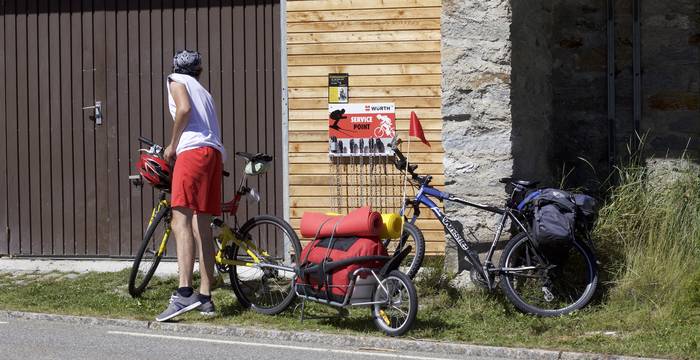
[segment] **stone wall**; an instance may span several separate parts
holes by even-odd
[[[510,39],[511,7],[509,1],[489,0],[444,0],[442,6],[441,28],[442,42],[441,62],[442,66],[442,103],[443,125],[442,139],[444,148],[445,184],[446,191],[478,201],[498,204],[503,198],[503,187],[497,179],[511,174],[513,164],[511,150],[511,44]],[[462,222],[467,226],[482,229],[490,228],[493,222],[483,213],[476,213],[463,207],[446,204],[445,210],[449,217]],[[448,241],[447,260],[453,262],[457,260],[452,242]],[[453,263],[447,266],[455,270],[458,266]]]

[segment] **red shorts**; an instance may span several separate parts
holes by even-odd
[[[183,207],[191,209],[198,213],[217,215],[221,214],[222,157],[219,151],[210,147],[202,147],[184,151],[177,155],[172,181],[171,202],[172,207]]]

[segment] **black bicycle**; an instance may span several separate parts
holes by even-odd
[[[527,201],[525,194],[535,190],[538,182],[504,178],[499,181],[512,187],[510,198],[502,208],[472,202],[438,190],[430,185],[432,175],[421,176],[416,173],[417,165],[409,163],[396,144],[392,142],[391,147],[395,154],[395,166],[401,171],[407,171],[410,175],[410,182],[418,189],[415,198],[406,200],[406,207],[413,208],[412,216],[407,221],[411,233],[405,233],[395,246],[399,248],[408,244],[424,249],[423,235],[410,235],[419,231],[414,225],[420,213],[420,204],[428,207],[441,222],[445,230],[465,254],[465,260],[471,264],[471,278],[474,283],[493,291],[500,279],[500,286],[508,299],[521,311],[542,316],[556,316],[566,314],[581,308],[590,302],[594,294],[598,280],[596,260],[589,244],[588,229],[580,228],[576,230],[577,235],[568,249],[546,249],[536,244],[529,228],[532,211],[525,205]],[[450,201],[500,215],[493,241],[483,263],[473,248],[478,240],[471,229],[467,229],[471,241],[467,241],[462,224],[447,217],[430,197],[443,201]],[[510,239],[502,252],[499,266],[494,265],[492,260],[496,246],[509,223],[517,229],[517,234]],[[408,265],[407,274],[416,274],[421,265],[422,258],[414,257]],[[403,208],[400,215],[405,216]]]

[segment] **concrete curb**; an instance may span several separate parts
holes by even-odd
[[[644,358],[610,355],[518,348],[495,347],[422,340],[411,340],[382,337],[343,335],[330,334],[318,332],[301,332],[233,326],[219,326],[188,324],[162,323],[147,321],[116,319],[48,314],[0,310],[0,316],[9,319],[55,321],[77,324],[113,326],[118,326],[136,329],[151,329],[179,333],[212,335],[238,337],[257,339],[271,339],[308,344],[321,344],[329,346],[337,346],[363,348],[372,348],[435,354],[441,354],[518,359],[575,360],[632,360],[649,359]]]

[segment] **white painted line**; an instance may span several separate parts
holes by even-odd
[[[387,358],[402,359],[427,360],[451,360],[447,358],[426,357],[406,355],[396,354],[379,353],[363,351],[341,350],[335,349],[317,348],[275,344],[270,344],[224,340],[189,337],[172,336],[166,335],[141,333],[117,331],[108,331],[109,334],[124,335],[129,336],[157,338],[212,343],[249,346],[271,348],[299,350],[308,351],[337,353],[341,354],[362,355]]]
[[[8,324],[8,322],[0,321],[0,324]]]

